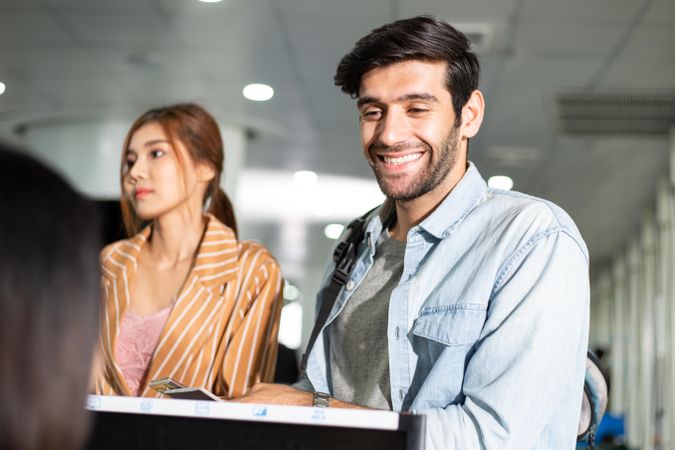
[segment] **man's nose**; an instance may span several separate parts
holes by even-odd
[[[410,127],[408,119],[404,113],[395,110],[391,110],[384,116],[379,125],[378,140],[385,146],[390,147],[407,141],[410,136]]]

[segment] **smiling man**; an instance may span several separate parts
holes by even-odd
[[[314,345],[309,350],[305,374],[296,388],[260,385],[244,400],[335,407],[365,407],[412,412],[427,415],[427,449],[513,450],[574,448],[582,394],[588,333],[589,288],[587,248],[569,215],[552,203],[523,194],[490,189],[467,156],[469,140],[480,130],[485,102],[478,88],[479,64],[464,35],[438,18],[423,16],[386,24],[360,40],[339,64],[334,82],[357,100],[363,153],[388,200],[366,218],[363,238],[357,247],[354,269],[341,288]],[[328,298],[330,289],[324,288],[318,295],[318,307]]]

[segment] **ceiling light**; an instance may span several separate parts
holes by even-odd
[[[278,342],[292,349],[297,349],[301,346],[302,331],[303,327],[302,322],[303,309],[301,304],[297,302],[293,302],[288,304],[282,308],[278,336]]]
[[[293,223],[299,222],[320,225],[320,231],[328,223],[347,223],[385,200],[377,182],[373,179],[318,173],[316,182],[310,185],[303,185],[295,182],[293,172],[279,170],[247,169],[239,175],[234,202],[237,206],[237,214],[244,223],[255,222],[278,223],[292,218]],[[293,198],[294,202],[285,202],[278,199]],[[348,197],[348,202],[343,200]]]
[[[2,95],[5,91],[6,87],[4,83],[0,82],[0,95]]]
[[[274,95],[274,91],[272,87],[266,84],[262,84],[254,83],[255,84],[250,84],[244,87],[243,92],[244,97],[250,100],[255,101],[266,101],[271,99]]]
[[[318,179],[318,175],[312,171],[303,170],[293,173],[293,180],[296,184],[303,185],[310,185],[316,183]]]
[[[297,300],[300,296],[300,292],[298,288],[291,284],[287,282],[283,290],[283,295],[284,299],[291,301]]]
[[[199,0],[200,2],[209,3],[216,3],[221,1],[223,0]]]
[[[342,233],[344,229],[344,226],[340,224],[328,224],[324,229],[324,233],[327,238],[334,240],[339,238]]]
[[[496,175],[498,176],[493,176],[488,179],[488,185],[492,188],[506,190],[511,190],[513,187],[513,181],[510,177],[501,175]]]

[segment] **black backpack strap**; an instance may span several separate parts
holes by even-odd
[[[335,268],[332,274],[330,284],[323,288],[320,295],[322,299],[322,304],[301,362],[301,371],[305,373],[309,356],[317,338],[326,322],[339,293],[348,280],[354,268],[357,256],[357,249],[359,244],[364,238],[366,222],[373,210],[371,210],[359,218],[351,222],[348,226],[348,233],[345,239],[339,243],[334,252],[333,257],[335,264]]]
[[[595,437],[600,422],[606,410],[607,406],[610,388],[609,379],[606,371],[595,354],[589,350],[587,354],[585,379],[580,420],[578,431],[577,441],[581,441],[588,440],[588,447],[590,450],[594,449]]]

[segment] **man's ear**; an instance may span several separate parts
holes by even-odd
[[[471,138],[475,136],[479,130],[484,116],[484,109],[485,107],[483,95],[479,90],[474,90],[465,104],[462,109],[461,124],[461,136],[467,138]]]
[[[199,181],[209,182],[216,176],[216,172],[212,165],[208,164],[200,163],[195,166],[197,177]]]

